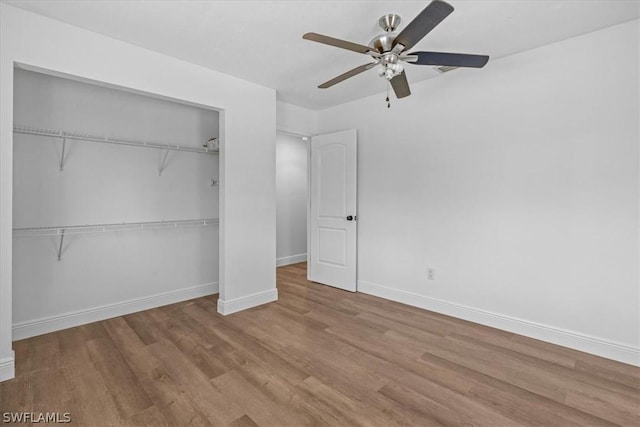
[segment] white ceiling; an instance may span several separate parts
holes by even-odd
[[[6,3],[215,70],[276,89],[280,100],[312,109],[322,109],[386,90],[385,81],[372,71],[359,75],[328,89],[316,89],[317,85],[354,67],[368,62],[368,56],[303,40],[304,32],[316,32],[364,44],[383,31],[376,25],[379,17],[387,13],[398,13],[402,18],[401,29],[428,4],[428,0],[416,1],[68,1],[2,0]],[[629,0],[449,0],[456,10],[413,49],[486,54],[494,59],[634,19],[640,16],[640,1]],[[439,75],[430,67],[409,65],[407,73],[411,83]],[[474,72],[490,72],[489,68]]]

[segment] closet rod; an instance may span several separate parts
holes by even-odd
[[[94,233],[116,231],[132,231],[150,229],[176,228],[188,226],[205,226],[218,224],[219,219],[215,218],[206,219],[159,221],[106,224],[96,224],[78,225],[47,227],[26,227],[13,229],[13,237],[63,236],[73,234]]]
[[[46,129],[36,128],[19,125],[14,125],[14,132],[20,134],[25,134],[77,140],[122,145],[167,150],[190,152],[206,154],[219,154],[218,151],[211,150],[204,148],[195,148],[176,145],[172,145],[160,144],[143,141],[119,139],[99,136],[76,132],[72,132],[54,129]]]

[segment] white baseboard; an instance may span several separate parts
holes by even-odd
[[[130,300],[62,314],[49,317],[16,323],[12,326],[13,340],[18,340],[73,327],[158,307],[212,294],[218,293],[218,282],[206,284]]]
[[[358,281],[358,291],[405,304],[462,319],[533,338],[633,365],[640,366],[640,349],[608,340],[529,321],[499,314],[442,300],[362,281]]]
[[[285,257],[277,258],[276,261],[276,267],[279,267],[288,265],[307,261],[307,255],[308,254],[304,253],[303,254],[299,254]]]
[[[218,303],[217,308],[219,313],[223,315],[227,315],[274,301],[277,301],[278,297],[278,292],[276,288],[269,290],[242,297],[230,300],[226,300],[218,299]]]
[[[13,356],[11,357],[0,359],[0,382],[4,381],[9,380],[15,377],[15,354],[12,350]]]

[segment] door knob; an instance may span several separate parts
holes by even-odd
[[[353,216],[350,215],[346,217],[347,222],[348,221],[352,221],[353,220]]]

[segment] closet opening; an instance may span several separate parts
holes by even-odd
[[[196,297],[218,293],[219,268],[220,146],[221,112],[212,108],[130,90],[58,76],[21,68],[14,68],[13,185],[13,341]]]

